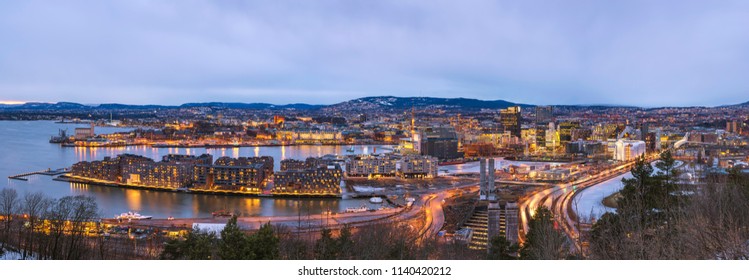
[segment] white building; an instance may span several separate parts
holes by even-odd
[[[630,140],[620,139],[616,141],[615,145],[614,160],[625,161],[633,160],[642,155],[646,153],[646,145],[644,141],[638,140]]]

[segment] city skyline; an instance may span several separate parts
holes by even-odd
[[[242,2],[166,2],[46,3],[39,5],[33,1],[0,3],[0,34],[7,43],[0,46],[0,101],[15,101],[146,104],[176,104],[212,101],[283,104],[296,103],[331,104],[367,96],[411,96],[460,97],[534,104],[571,105],[605,104],[649,107],[672,106],[719,106],[746,102],[749,82],[741,75],[749,70],[749,38],[741,27],[749,24],[746,2],[705,3],[700,1],[603,3],[572,2],[558,3],[536,2],[511,3],[481,2],[450,4],[384,2],[266,3]]]

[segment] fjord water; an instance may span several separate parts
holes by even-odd
[[[345,154],[348,146],[308,146],[219,148],[215,149],[195,148],[154,148],[143,146],[108,148],[84,148],[62,147],[58,144],[48,143],[50,136],[56,135],[59,129],[67,129],[68,133],[73,133],[75,127],[87,127],[87,124],[61,124],[50,121],[0,121],[0,176],[6,180],[0,180],[0,188],[14,188],[22,195],[29,192],[41,192],[52,198],[58,198],[70,195],[88,195],[94,197],[98,203],[102,217],[112,217],[122,212],[135,211],[158,218],[165,218],[170,216],[182,218],[197,217],[211,217],[211,212],[221,209],[240,212],[242,216],[273,216],[284,215],[288,216],[314,214],[329,210],[335,212],[343,211],[348,207],[357,207],[363,204],[370,205],[367,200],[350,199],[344,200],[332,198],[268,198],[204,195],[117,188],[84,184],[77,184],[55,181],[50,176],[36,175],[28,177],[28,181],[11,180],[8,176],[35,171],[68,167],[79,161],[100,160],[107,156],[115,157],[119,154],[126,153],[141,155],[160,160],[162,156],[170,153],[199,155],[203,153],[212,154],[215,159],[221,156],[237,157],[242,156],[273,156],[275,163],[275,169],[279,170],[280,160],[289,158],[302,160],[310,156],[322,156],[328,154]],[[356,153],[384,152],[385,146],[354,146]],[[132,130],[128,128],[104,127],[96,127],[96,133],[100,134]]]

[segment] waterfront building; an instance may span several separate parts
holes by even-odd
[[[294,170],[303,170],[308,168],[309,166],[306,161],[297,160],[293,159],[285,159],[280,162],[280,169],[281,171]]]
[[[358,155],[349,157],[346,162],[346,175],[350,177],[392,177],[396,176],[396,166],[398,159],[392,154],[373,154],[371,155]]]
[[[335,144],[343,142],[344,140],[342,133],[343,132],[330,130],[285,130],[276,132],[276,140],[290,142],[301,144],[316,144],[320,143],[325,144]]]
[[[90,161],[92,162],[82,161],[74,164],[71,168],[71,175],[91,179],[107,181],[120,183],[124,182],[123,177],[123,169],[124,167],[138,163],[153,163],[153,160],[149,158],[137,155],[127,154],[121,154],[114,158],[106,157],[100,161]]]
[[[140,162],[123,166],[122,174],[124,183],[131,185],[140,185],[150,187],[167,188],[172,189],[185,188],[191,185],[193,177],[193,163],[187,162]]]
[[[214,165],[227,166],[255,166],[255,164],[261,164],[264,173],[267,177],[272,174],[274,169],[274,161],[273,157],[268,156],[254,157],[244,157],[234,158],[226,156],[217,159]]]
[[[520,106],[513,106],[506,109],[500,110],[500,119],[503,127],[505,131],[509,131],[511,135],[520,138],[521,136],[521,125],[522,123],[521,110]]]
[[[323,195],[338,195],[342,192],[340,186],[343,173],[341,167],[337,164],[330,164],[332,165],[319,166],[296,169],[286,169],[274,174],[274,185],[271,191],[274,194],[300,194]]]
[[[195,165],[193,176],[194,187],[212,190],[222,190],[239,191],[258,194],[261,193],[266,181],[268,175],[265,171],[263,163],[248,163],[244,165],[227,165],[218,162],[212,165]]]
[[[95,136],[95,124],[92,122],[89,127],[83,127],[75,128],[74,131],[74,138],[77,140],[81,140],[93,137]]]
[[[199,156],[189,155],[173,154],[169,154],[162,157],[162,162],[178,163],[201,164],[209,164],[213,163],[213,156],[209,154],[203,154]]]
[[[398,175],[403,178],[436,178],[438,171],[438,159],[432,156],[410,155],[404,155],[398,162]]]

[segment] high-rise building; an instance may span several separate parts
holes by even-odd
[[[503,127],[505,131],[510,131],[511,135],[515,136],[519,138],[521,137],[521,125],[522,123],[521,110],[520,106],[507,107],[509,108],[500,110],[500,119]]]
[[[554,122],[553,115],[553,106],[537,106],[535,110],[536,112],[535,124],[536,132],[536,148],[546,147],[546,132],[548,128],[549,123]]]
[[[573,139],[573,130],[580,128],[580,122],[574,121],[564,121],[566,122],[561,122],[559,125],[560,144],[563,146],[570,142],[579,139]]]
[[[439,127],[435,128],[430,128],[426,129],[421,132],[420,143],[421,146],[420,151],[422,155],[427,155],[435,157],[442,160],[447,159],[454,159],[462,157],[462,155],[458,153],[458,138],[457,134],[453,128],[445,127]]]

